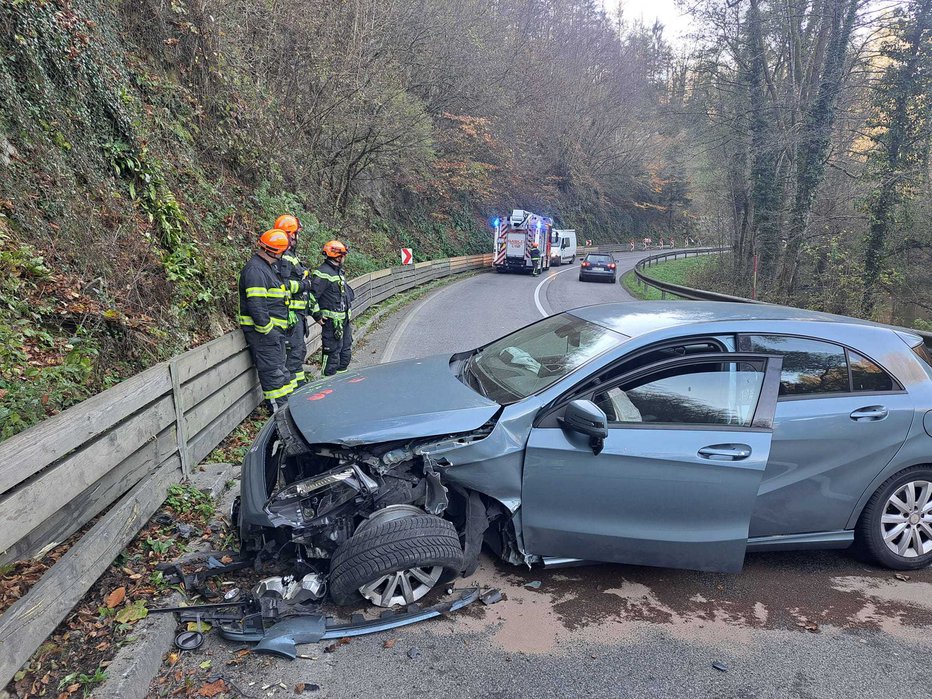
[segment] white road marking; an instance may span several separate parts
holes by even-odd
[[[550,314],[543,306],[540,299],[540,293],[544,285],[560,274],[570,271],[578,270],[578,267],[574,266],[569,266],[567,269],[549,274],[537,285],[534,295],[534,300],[537,308],[543,317],[549,316]],[[552,267],[550,271],[552,272]]]

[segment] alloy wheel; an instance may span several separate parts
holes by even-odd
[[[932,482],[923,480],[908,482],[898,487],[888,498],[883,511],[880,524],[882,537],[888,549],[898,556],[905,558],[915,558],[932,552]]]
[[[443,572],[443,566],[434,566],[430,567],[415,567],[386,574],[378,579],[359,588],[359,593],[374,604],[383,607],[391,607],[397,605],[405,606],[413,603],[425,596],[439,581]]]

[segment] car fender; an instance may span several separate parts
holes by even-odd
[[[916,420],[915,415],[907,438],[892,458],[869,484],[858,500],[852,512],[846,525],[846,529],[853,529],[856,525],[866,504],[881,485],[892,476],[906,469],[916,466],[932,464],[932,438],[926,433],[921,420]]]

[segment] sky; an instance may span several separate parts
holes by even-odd
[[[621,4],[625,17],[632,20],[639,18],[643,19],[645,24],[650,25],[658,18],[665,27],[664,34],[668,40],[676,39],[678,35],[686,32],[689,28],[689,17],[678,10],[675,0],[602,0],[607,11],[612,12]]]

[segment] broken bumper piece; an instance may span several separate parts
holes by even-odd
[[[398,613],[390,611],[385,612],[377,619],[360,619],[358,614],[348,623],[334,623],[331,618],[318,614],[287,617],[266,629],[261,628],[261,620],[247,618],[240,622],[222,623],[219,628],[221,635],[228,640],[240,642],[259,642],[254,650],[259,653],[266,653],[293,660],[297,655],[296,645],[370,634],[402,627],[456,611],[476,601],[481,596],[478,587],[467,590],[457,599],[422,609],[414,605],[409,606],[406,611]]]

